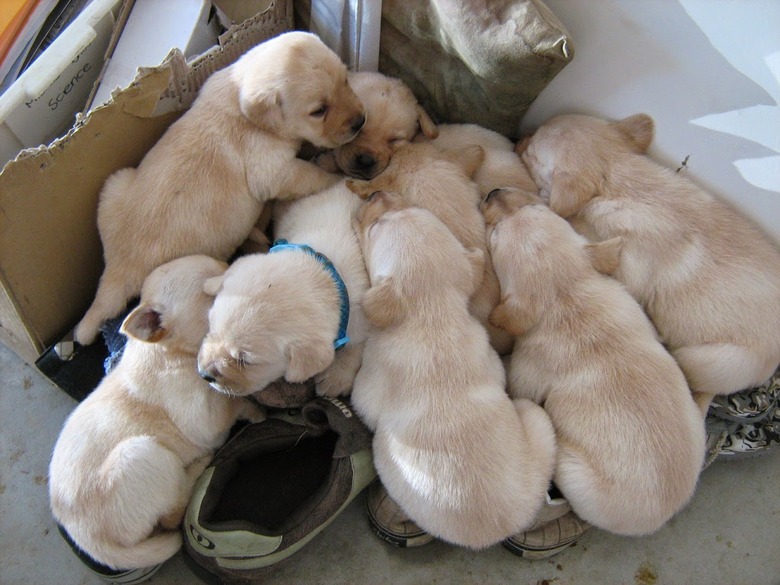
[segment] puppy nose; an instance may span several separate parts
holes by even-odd
[[[351,130],[355,133],[359,132],[365,123],[366,119],[364,115],[360,115],[360,116],[354,119],[351,126]]]
[[[198,372],[199,376],[203,379],[209,383],[217,382],[216,381],[216,376],[211,372],[207,370],[199,369]]]
[[[376,164],[376,160],[371,154],[365,153],[361,153],[355,157],[355,166],[358,168],[363,170],[372,168]]]

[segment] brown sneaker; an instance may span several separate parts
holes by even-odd
[[[415,547],[424,545],[432,541],[434,537],[417,526],[389,495],[380,481],[376,479],[367,489],[367,511],[370,525],[375,534],[388,543],[398,547]]]
[[[564,550],[574,544],[591,526],[579,518],[572,510],[567,500],[562,497],[552,497],[548,492],[546,501],[534,524],[525,531],[502,541],[502,545],[511,552],[521,557],[533,560],[548,558]]]
[[[184,559],[203,580],[210,583],[254,582],[266,575],[272,566],[291,557],[319,534],[376,478],[371,451],[372,435],[345,401],[333,398],[318,397],[298,409],[270,411],[266,420],[245,426],[217,452],[212,462],[195,484],[184,522]]]

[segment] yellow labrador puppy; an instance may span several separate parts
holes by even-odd
[[[620,235],[623,241],[622,255],[615,275],[647,311],[667,347],[679,362],[700,405],[705,412],[713,394],[726,394],[763,383],[777,369],[780,357],[780,249],[746,218],[684,177],[654,162],[645,154],[653,138],[654,125],[651,117],[640,113],[615,123],[583,115],[563,115],[549,120],[530,138],[522,156],[551,208],[591,239],[604,240]]]
[[[346,331],[350,341],[337,352],[331,365],[315,377],[317,394],[334,397],[348,394],[361,363],[363,346],[369,327],[362,310],[362,298],[369,285],[367,272],[357,238],[352,225],[352,218],[362,202],[341,182],[317,194],[287,202],[277,202],[274,206],[274,232],[275,238],[308,245],[318,252],[324,254],[334,264],[345,284],[349,301],[349,319]]]
[[[210,76],[191,108],[169,129],[136,168],[122,169],[108,178],[99,199],[98,226],[103,246],[105,266],[94,302],[74,331],[75,340],[82,344],[92,343],[102,322],[120,313],[129,299],[138,294],[143,280],[155,267],[178,256],[199,253],[226,260],[251,233],[266,201],[308,195],[334,183],[338,178],[314,164],[295,158],[304,140],[329,149],[353,139],[364,123],[363,106],[348,85],[346,68],[331,50],[313,34],[295,31],[278,36],[255,47],[230,66]]]
[[[205,256],[189,256],[172,261],[154,270],[144,282],[140,305],[125,318],[121,329],[129,338],[120,361],[89,396],[70,414],[56,443],[49,469],[49,489],[52,514],[81,549],[99,562],[115,569],[133,569],[154,566],[175,555],[182,543],[180,525],[195,481],[208,464],[214,450],[222,445],[236,419],[263,420],[262,412],[246,400],[232,399],[214,392],[197,374],[196,354],[208,327],[207,317],[212,298],[203,292],[204,281],[224,272],[227,264]]]
[[[485,196],[495,188],[510,187],[532,191],[538,189],[524,164],[515,151],[515,144],[506,137],[495,131],[473,124],[441,124],[437,126],[438,135],[432,142],[439,147],[450,150],[462,149],[471,145],[478,145],[484,150],[484,160],[475,172],[473,180],[479,187],[481,195]]]
[[[345,278],[350,280],[350,286],[360,286],[362,260],[348,253],[334,255],[333,261],[304,242],[290,242],[273,246],[268,254],[255,254],[238,258],[222,276],[210,280],[206,285],[207,292],[216,296],[209,317],[209,331],[199,352],[198,363],[200,374],[215,390],[231,395],[246,396],[263,390],[271,383],[281,378],[293,383],[305,382],[316,375],[320,380],[319,392],[343,393],[343,387],[332,380],[323,384],[324,372],[335,360],[336,350],[349,345],[349,323],[355,321]],[[342,199],[339,204],[337,224],[349,219],[349,203]],[[330,249],[340,252],[345,251],[334,239]],[[292,234],[294,226],[287,226]]]
[[[389,495],[415,523],[434,536],[459,545],[474,548],[488,547],[530,526],[541,509],[552,474],[556,449],[553,428],[544,410],[526,399],[511,401],[505,391],[505,373],[500,358],[490,345],[484,328],[468,311],[468,299],[482,277],[483,250],[464,248],[441,221],[425,209],[412,207],[397,195],[378,192],[358,214],[359,234],[372,285],[363,298],[366,317],[375,325],[366,342],[363,363],[353,387],[352,404],[374,435],[373,450],[376,469]]]
[[[530,399],[544,406],[557,432],[558,450],[555,482],[577,515],[594,526],[623,535],[643,535],[657,530],[688,502],[695,491],[705,452],[704,421],[689,391],[683,373],[658,340],[654,328],[639,305],[618,281],[601,274],[617,267],[620,238],[590,245],[565,221],[549,209],[536,194],[512,189],[494,191],[482,204],[487,219],[489,248],[500,280],[503,300],[490,319],[518,336],[508,370],[510,395]]]
[[[397,150],[385,171],[370,181],[348,180],[346,185],[364,199],[376,191],[388,191],[401,194],[405,200],[411,204],[431,211],[450,229],[458,240],[467,248],[477,248],[486,253],[482,283],[475,289],[470,306],[472,312],[488,330],[493,347],[502,355],[511,351],[513,340],[506,332],[491,325],[488,319],[490,313],[500,300],[499,284],[486,251],[484,218],[478,208],[481,197],[478,186],[471,179],[483,162],[485,153],[481,146],[473,145],[458,149],[442,149],[428,141],[408,144]]]
[[[356,138],[321,157],[321,164],[327,168],[338,169],[350,176],[362,179],[370,179],[384,171],[396,151],[417,136],[434,139],[438,133],[435,125],[406,84],[399,79],[390,77],[374,72],[350,72],[349,82],[366,109],[366,123]]]

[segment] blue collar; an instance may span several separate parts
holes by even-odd
[[[350,341],[347,332],[350,308],[349,299],[346,286],[332,262],[324,255],[316,251],[306,244],[301,244],[289,243],[283,239],[277,239],[273,244],[269,251],[271,253],[286,250],[299,250],[311,255],[322,264],[332,277],[337,288],[340,300],[340,320],[338,333],[334,345],[335,349],[339,349]]]

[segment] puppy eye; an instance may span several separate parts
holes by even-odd
[[[402,137],[396,137],[388,140],[389,145],[393,147],[397,147],[407,142],[406,138]]]
[[[327,104],[322,104],[320,107],[312,111],[311,111],[309,115],[313,117],[318,118],[324,117],[328,110],[329,109]]]

